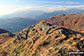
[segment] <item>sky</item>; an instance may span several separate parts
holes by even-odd
[[[1,16],[13,13],[20,11],[31,10],[39,10],[49,12],[61,10],[66,10],[72,8],[84,9],[84,0],[0,0],[0,16]]]

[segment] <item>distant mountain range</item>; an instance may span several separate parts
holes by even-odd
[[[37,24],[35,23],[47,17],[54,16],[58,15],[59,14],[74,13],[83,13],[84,11],[84,10],[76,9],[71,9],[64,11],[65,10],[51,12],[46,12],[34,10],[35,11],[30,10],[32,11],[24,11],[18,12],[11,14],[0,17],[0,28],[6,29],[7,30],[11,32],[18,32],[30,25],[35,24]]]

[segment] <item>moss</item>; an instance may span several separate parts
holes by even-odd
[[[20,49],[19,47],[16,51],[19,53],[23,51],[23,50],[22,46]]]
[[[16,56],[22,52],[23,50],[23,48],[21,47],[17,49],[14,49],[13,54],[15,56]]]
[[[11,55],[17,56],[18,53],[15,48],[12,55],[11,53]]]
[[[40,56],[39,50],[35,50],[35,53],[31,56]]]

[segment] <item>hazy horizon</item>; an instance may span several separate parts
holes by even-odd
[[[83,9],[84,9],[84,4],[83,3],[84,1],[80,0],[66,0],[68,1],[64,0],[58,0],[60,1],[56,0],[51,0],[53,1],[49,0],[13,0],[15,1],[9,0],[1,0],[0,3],[0,16],[8,15],[9,14],[21,11],[30,10],[36,10],[48,12],[56,11],[61,10],[67,10],[72,8]]]

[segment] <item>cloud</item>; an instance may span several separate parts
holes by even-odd
[[[52,11],[50,12],[55,11],[64,10],[75,9],[79,9],[84,10],[84,5],[80,5],[72,6],[65,6],[59,5],[61,6],[52,6],[47,9],[47,11]]]
[[[28,11],[33,10],[38,10],[48,12],[50,12],[62,10],[66,10],[74,8],[79,9],[84,9],[84,5],[71,6],[67,6],[61,5],[60,6],[58,5],[54,6],[56,5],[51,5],[49,6],[50,5],[46,6],[41,5],[43,6],[39,5],[40,6],[34,5],[30,5],[23,7],[25,6],[19,7],[15,7],[11,8],[11,6],[6,5],[8,6],[1,6],[0,4],[0,8],[4,8],[5,9],[0,9],[0,16],[1,16],[13,13],[21,11],[23,11],[28,10],[26,11],[30,10]]]
[[[9,5],[0,5],[0,16],[9,14],[20,11],[26,10],[30,10],[34,8],[33,6],[29,6],[23,7],[25,6],[20,7],[16,7]]]
[[[47,3],[52,4],[50,3],[55,4],[80,4],[80,2],[71,2],[59,1],[39,1],[42,3]]]
[[[78,2],[65,2],[63,3],[70,4],[81,4]]]

